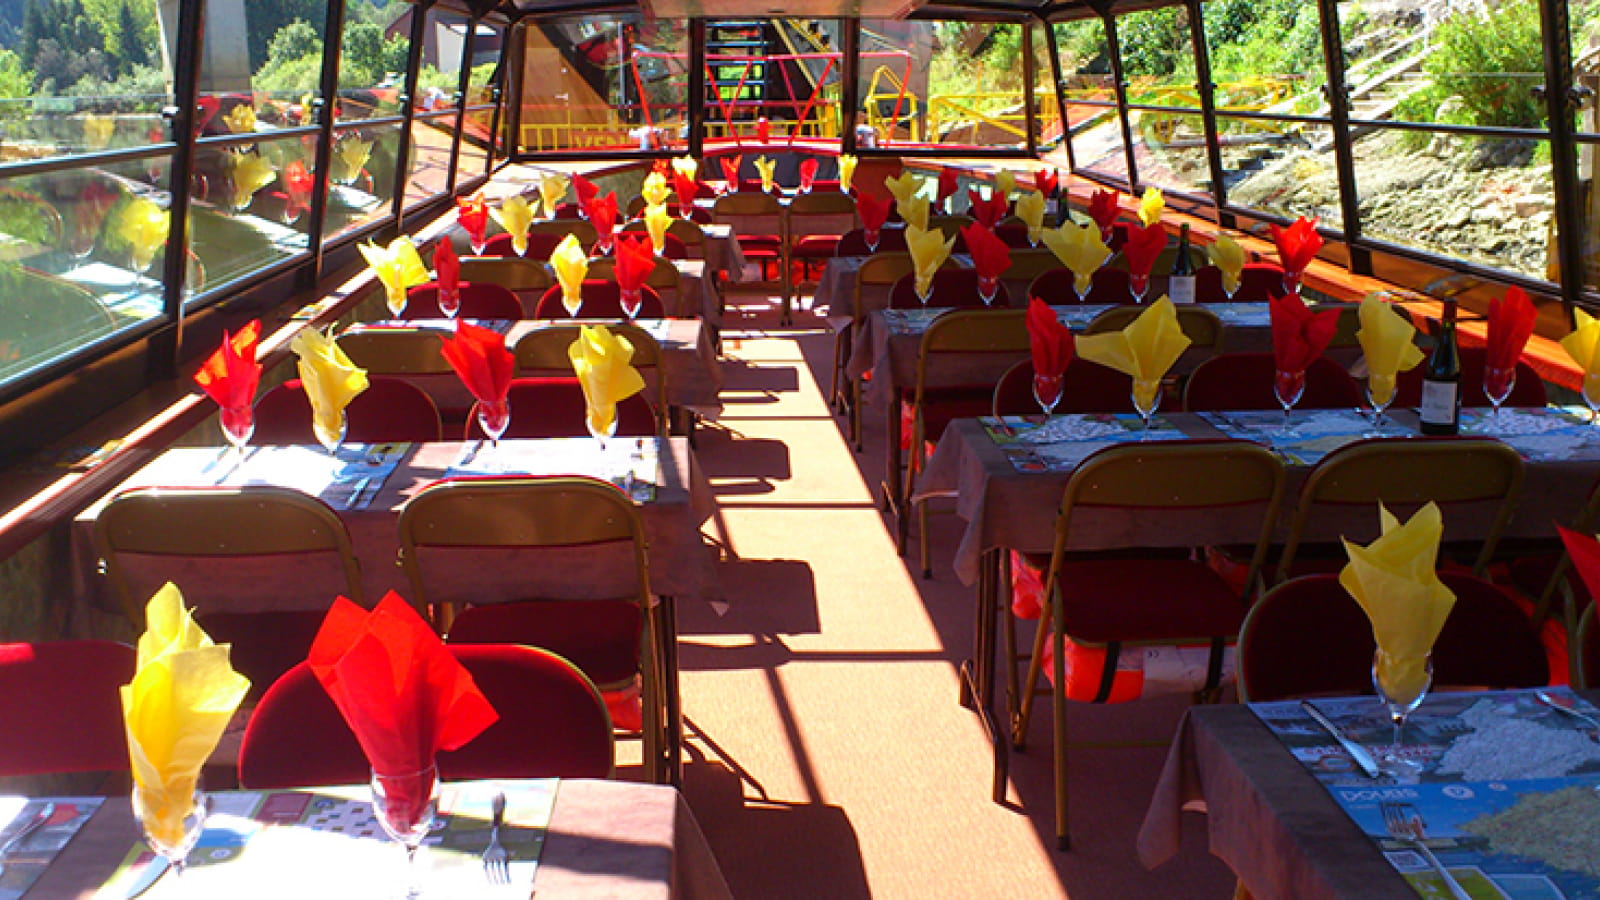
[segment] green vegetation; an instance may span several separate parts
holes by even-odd
[[[1534,98],[1529,87],[1543,82],[1544,63],[1538,10],[1534,0],[1507,0],[1484,14],[1461,12],[1440,24],[1434,34],[1437,48],[1424,65],[1424,70],[1431,78],[1431,86],[1407,99],[1397,112],[1401,118],[1481,126],[1540,128],[1544,121],[1542,103]]]

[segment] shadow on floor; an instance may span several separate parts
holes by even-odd
[[[728,601],[721,615],[711,604],[684,604],[679,606],[678,629],[680,635],[713,634],[768,635],[817,634],[821,628],[817,605],[815,578],[810,564],[800,560],[778,559],[731,559],[719,564],[718,577],[719,594]]]

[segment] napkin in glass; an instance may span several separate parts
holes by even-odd
[[[605,237],[613,233],[619,212],[618,202],[614,191],[592,199],[590,203],[586,208],[588,217],[596,231],[601,243],[605,244]]]
[[[478,245],[484,244],[488,218],[488,209],[480,192],[469,197],[457,198],[457,220],[468,234],[473,244]]]
[[[1323,244],[1323,240],[1315,229],[1317,220],[1300,217],[1286,229],[1272,223],[1269,227],[1280,258],[1280,263],[1287,274],[1296,275],[1304,272]]]
[[[142,272],[151,265],[157,252],[166,244],[169,228],[169,212],[148,198],[138,197],[126,203],[118,217],[115,232],[131,255],[132,263],[137,271]]]
[[[529,203],[519,194],[508,197],[495,209],[490,211],[492,216],[505,232],[511,235],[514,249],[519,256],[525,255],[528,245],[528,229],[533,219],[533,210]]]
[[[635,349],[625,337],[614,335],[603,325],[582,325],[578,339],[569,346],[569,356],[585,397],[587,421],[593,434],[608,434],[615,420],[617,403],[642,390],[645,386],[642,377],[630,363]]]
[[[356,366],[332,338],[314,328],[307,328],[299,333],[291,343],[291,350],[298,356],[297,368],[312,411],[313,429],[318,441],[328,447],[337,444],[341,436],[344,410],[352,400],[368,387],[367,371]]]
[[[406,305],[406,292],[409,287],[426,283],[429,279],[428,273],[416,249],[409,236],[403,235],[396,238],[385,248],[371,242],[359,244],[358,249],[385,289],[386,302],[392,314],[398,316]]]
[[[1034,174],[1035,189],[1041,192],[1047,197],[1055,196],[1059,189],[1059,172],[1053,168],[1038,169]]]
[[[1404,525],[1380,503],[1381,536],[1365,547],[1343,540],[1349,561],[1339,574],[1340,583],[1367,613],[1380,654],[1377,663],[1377,676],[1385,692],[1396,697],[1413,697],[1425,689],[1428,679],[1425,662],[1455,601],[1455,594],[1438,579],[1436,560],[1443,527],[1439,507],[1430,501]]]
[[[1207,254],[1211,264],[1217,267],[1221,274],[1224,289],[1231,295],[1240,286],[1245,258],[1244,249],[1228,234],[1218,233],[1213,242],[1207,248]]]
[[[221,344],[202,364],[194,376],[195,383],[225,412],[242,409],[248,410],[253,402],[261,373],[261,365],[255,360],[261,327],[259,320],[252,320],[236,333],[230,335],[225,329]]]
[[[438,241],[433,259],[435,278],[440,294],[459,291],[459,282],[460,264],[449,236],[443,236]]]
[[[1045,198],[1039,191],[1029,191],[1018,198],[1016,205],[1016,214],[1026,224],[1029,241],[1036,244],[1041,238],[1045,208]]]
[[[1079,337],[1075,343],[1078,357],[1124,372],[1134,379],[1140,405],[1147,408],[1153,403],[1163,377],[1191,343],[1190,337],[1184,334],[1178,321],[1176,308],[1167,296],[1162,296],[1121,331]]]
[[[1138,214],[1141,223],[1147,228],[1160,222],[1165,206],[1164,197],[1161,191],[1154,187],[1147,187],[1141,199]]]
[[[619,236],[615,253],[614,275],[620,289],[626,293],[639,292],[658,263],[646,235],[625,234]]]
[[[913,196],[903,203],[897,202],[897,208],[900,213],[901,217],[908,226],[914,226],[925,231],[929,229],[930,203],[925,197]]]
[[[737,190],[739,183],[739,171],[742,160],[742,154],[718,158],[718,162],[730,190]]]
[[[906,207],[910,201],[919,191],[921,187],[921,181],[913,172],[902,170],[897,176],[884,179],[884,186],[894,198],[903,214]]]
[[[659,256],[665,251],[665,238],[671,223],[671,217],[664,205],[650,205],[644,210],[643,218],[654,253]]]
[[[980,279],[999,279],[1011,266],[1010,247],[987,228],[977,221],[962,227],[961,231],[967,248]]]
[[[1296,373],[1304,372],[1324,351],[1336,332],[1340,313],[1336,308],[1314,313],[1297,295],[1289,294],[1269,299],[1269,308],[1275,363],[1277,371]]]
[[[686,155],[672,159],[671,166],[674,174],[693,181],[697,178],[698,168],[698,162],[692,155]]]
[[[887,219],[893,201],[877,199],[867,192],[859,192],[856,196],[856,202],[858,214],[861,221],[864,233],[871,235],[880,232]]]
[[[333,159],[337,166],[335,170],[336,178],[344,182],[354,182],[361,174],[370,159],[373,142],[369,140],[362,140],[349,133],[336,146]]]
[[[1008,169],[1002,169],[995,175],[995,192],[996,196],[1004,198],[1009,205],[1011,194],[1015,191],[1016,185],[1015,173]]]
[[[1513,286],[1508,288],[1503,297],[1491,299],[1487,315],[1486,354],[1485,367],[1510,373],[1514,370],[1533,331],[1537,315],[1536,309],[1521,288]],[[1505,387],[1503,383],[1497,386],[1485,385],[1496,388],[1496,394]]]
[[[588,255],[575,234],[567,234],[551,253],[550,262],[562,290],[562,302],[569,315],[576,315],[582,303],[582,285],[588,271]]]
[[[1369,374],[1369,384],[1374,402],[1385,405],[1393,395],[1395,378],[1399,372],[1410,370],[1422,361],[1423,355],[1413,342],[1416,329],[1411,323],[1401,316],[1380,295],[1373,293],[1362,299],[1358,312],[1360,327],[1357,334]]]
[[[1581,309],[1574,308],[1575,328],[1559,342],[1584,373],[1583,393],[1588,396],[1596,396],[1596,381],[1600,379],[1600,319],[1596,319]]]
[[[249,206],[256,192],[272,183],[277,178],[277,171],[270,161],[260,154],[250,151],[230,151],[227,157],[231,192],[231,202],[234,208],[241,210]]]
[[[1069,220],[1063,222],[1058,229],[1045,229],[1041,235],[1044,243],[1052,252],[1075,276],[1075,286],[1081,295],[1087,295],[1094,273],[1110,258],[1111,252],[1102,239],[1100,229],[1094,225],[1079,225]]]
[[[135,673],[131,682],[120,689],[134,781],[140,790],[146,831],[157,842],[171,847],[182,844],[185,818],[191,810],[202,766],[214,749],[251,683],[231,667],[228,645],[216,645],[194,621],[177,587],[168,582],[151,598],[146,608],[146,630],[138,640]]]
[[[1103,237],[1109,238],[1114,224],[1120,213],[1120,193],[1109,190],[1096,190],[1091,196],[1088,212],[1090,217],[1100,229]]]
[[[566,175],[559,173],[545,173],[540,180],[539,187],[545,218],[554,218],[558,207],[565,198],[571,181]]]
[[[762,190],[768,193],[773,192],[775,185],[775,173],[776,161],[762,155],[755,160],[755,165],[761,180]]]
[[[1007,199],[996,189],[987,200],[981,194],[977,188],[969,188],[967,192],[970,206],[969,213],[978,223],[988,229],[994,229],[1007,214],[1009,207]]]
[[[851,154],[842,154],[838,157],[840,188],[841,192],[849,193],[851,190],[854,172],[859,158]]]
[[[573,188],[580,206],[586,208],[598,197],[598,186],[592,181],[581,175],[574,175],[572,182]]]
[[[682,172],[675,170],[673,174],[674,190],[681,210],[686,211],[692,208],[695,199],[699,191],[699,184],[692,174],[686,175]]]
[[[799,187],[802,192],[808,192],[812,189],[819,166],[818,159],[809,156],[799,164]]]
[[[946,238],[941,230],[928,231],[913,224],[908,224],[906,230],[907,245],[915,270],[915,287],[919,296],[926,296],[930,293],[934,276],[948,258],[954,246],[955,237]]]
[[[959,183],[959,175],[957,169],[946,167],[939,172],[936,185],[936,197],[935,202],[948,211],[945,205],[947,200],[956,193]]]
[[[661,172],[652,172],[645,177],[641,189],[641,195],[648,206],[664,205],[670,192],[665,177]]]
[[[1168,236],[1161,224],[1157,223],[1142,227],[1130,228],[1127,242],[1122,249],[1122,253],[1127,262],[1130,274],[1137,276],[1149,276],[1156,259],[1167,246]]]
[[[515,357],[505,346],[504,338],[495,331],[458,319],[454,335],[441,337],[441,353],[475,398],[484,402],[496,402],[506,399],[515,368]]]
[[[1052,309],[1040,298],[1032,297],[1025,316],[1025,322],[1029,337],[1032,365],[1036,376],[1047,377],[1061,377],[1074,356],[1075,342],[1071,330],[1061,323]]]

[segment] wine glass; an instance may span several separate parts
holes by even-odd
[[[1074,273],[1074,281],[1073,286],[1080,303],[1086,303],[1089,295],[1093,287],[1093,272],[1085,274]]]
[[[1282,285],[1284,292],[1288,295],[1299,298],[1300,294],[1301,280],[1304,272],[1285,270],[1282,277]]]
[[[1385,411],[1393,400],[1395,393],[1395,376],[1391,374],[1369,373],[1366,389],[1366,394],[1373,411],[1371,429],[1365,436],[1371,438],[1384,436],[1383,424]]]
[[[627,319],[631,320],[637,317],[642,305],[642,288],[637,287],[630,289],[624,288],[620,290],[619,303]]]
[[[1498,428],[1501,407],[1507,400],[1515,385],[1516,373],[1515,367],[1505,368],[1486,366],[1484,370],[1483,387],[1485,395],[1492,407],[1491,422]]]
[[[1044,424],[1048,423],[1062,396],[1064,376],[1060,375],[1044,375],[1035,373],[1032,379],[1032,391],[1034,399],[1039,405],[1043,414]]]
[[[492,447],[497,445],[499,439],[503,436],[509,425],[511,412],[508,399],[488,401],[478,401],[476,408],[477,421],[484,432],[490,439]]]
[[[469,242],[474,256],[483,256],[487,246],[487,235],[482,231],[469,231]]]
[[[442,314],[448,319],[454,319],[459,312],[461,296],[459,284],[450,287],[440,286],[437,293],[437,304]]]
[[[1145,274],[1130,274],[1129,279],[1130,292],[1137,303],[1142,304],[1148,291],[1150,278],[1149,273]]]
[[[149,788],[136,783],[132,793],[133,811],[152,850],[167,860],[175,877],[181,877],[189,854],[202,834],[205,820],[209,810],[209,800],[196,784],[192,791],[179,791],[177,796],[156,788]]]
[[[999,282],[998,276],[992,275],[979,275],[977,281],[978,293],[985,306],[991,306],[998,292]]]
[[[1241,275],[1238,273],[1223,271],[1221,275],[1221,287],[1227,299],[1231,301],[1241,285]]]
[[[242,458],[244,448],[252,436],[255,426],[252,407],[247,403],[236,407],[221,409],[219,416],[219,423],[224,436],[235,454]]]
[[[597,242],[595,248],[598,256],[610,256],[613,251],[615,238],[614,233],[605,231],[599,231],[597,235]]]
[[[1279,369],[1275,371],[1273,390],[1275,397],[1283,410],[1282,437],[1294,437],[1295,433],[1291,421],[1291,411],[1303,396],[1306,385],[1305,370],[1291,371]]]
[[[934,289],[931,277],[927,282],[926,290],[923,288],[920,281],[914,280],[913,284],[914,292],[919,300],[923,308],[927,308],[930,300],[933,297]]]
[[[1141,379],[1136,378],[1133,382],[1131,395],[1134,408],[1143,419],[1144,427],[1141,440],[1148,439],[1152,423],[1152,419],[1159,405],[1161,397],[1161,381],[1157,379]]]
[[[1433,673],[1431,654],[1425,654],[1420,660],[1389,656],[1378,648],[1375,652],[1372,670],[1372,680],[1379,697],[1386,706],[1393,725],[1393,742],[1388,751],[1381,755],[1378,761],[1384,774],[1394,776],[1414,775],[1423,768],[1421,761],[1405,758],[1400,752],[1405,720],[1421,703],[1432,682]]]
[[[344,411],[339,410],[336,428],[331,428],[318,417],[313,418],[313,432],[319,443],[327,450],[330,455],[336,455],[338,447],[342,444],[345,439],[348,428],[347,418]]]
[[[514,236],[512,242],[514,251],[519,258],[525,258],[529,247],[529,239],[527,233],[525,232],[519,236]]]
[[[876,253],[881,237],[881,229],[863,229],[863,237],[870,253]]]
[[[373,770],[371,785],[376,819],[387,835],[404,846],[407,854],[407,899],[413,900],[421,895],[416,876],[415,859],[417,849],[430,829],[437,809],[439,788],[436,766],[430,766],[419,771],[395,775],[386,775]]]
[[[605,449],[606,441],[615,436],[618,425],[618,417],[613,407],[613,413],[606,428],[603,429],[596,427],[592,410],[585,417],[585,425],[589,432],[598,442],[601,450]]]

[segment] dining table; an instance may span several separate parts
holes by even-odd
[[[698,824],[679,791],[667,786],[584,779],[542,779],[448,783],[440,787],[439,807],[412,871],[402,848],[384,834],[374,817],[369,786],[340,786],[295,790],[209,792],[206,827],[179,876],[145,845],[128,797],[0,797],[0,842],[42,809],[50,815],[45,825],[27,835],[4,859],[0,896],[44,900],[165,900],[178,897],[401,896],[412,878],[422,898],[539,898],[543,900],[723,900],[732,896]],[[506,815],[499,837],[510,855],[505,883],[492,881],[480,858],[489,841],[491,803],[496,793],[504,794]]]

